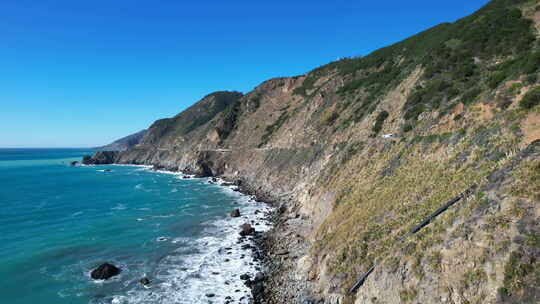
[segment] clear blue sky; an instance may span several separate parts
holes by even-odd
[[[77,1],[71,0],[2,0],[0,7],[0,147],[76,147],[100,145],[148,127],[154,120],[175,115],[208,93],[218,90],[235,90],[247,92],[263,81],[272,77],[297,75],[341,57],[363,55],[440,23],[455,20],[471,13],[489,1],[483,0],[340,1],[298,0],[251,1],[111,0]]]

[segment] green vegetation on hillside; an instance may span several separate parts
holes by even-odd
[[[527,92],[527,93],[520,102],[520,106],[525,109],[530,109],[535,106],[539,104],[540,104],[540,87],[536,87]]]
[[[488,88],[495,88],[506,80],[513,79],[523,74],[530,75],[533,82],[540,67],[540,53],[533,51],[535,39],[531,20],[523,18],[520,10],[516,5],[526,3],[526,0],[494,0],[474,14],[452,23],[441,24],[403,41],[376,51],[364,57],[343,59],[318,68],[308,73],[302,86],[296,89],[296,93],[306,95],[308,91],[316,91],[315,82],[323,75],[335,72],[349,80],[337,92],[346,100],[356,100],[352,120],[359,121],[375,110],[378,100],[412,71],[416,66],[422,66],[424,70],[423,80],[410,96],[403,109],[407,120],[416,121],[421,113],[430,110],[439,110],[442,116],[448,112],[457,102],[472,103]]]
[[[238,92],[232,92],[223,91],[210,94],[206,96],[200,101],[179,114],[172,118],[162,119],[155,122],[150,128],[150,136],[153,138],[147,138],[152,142],[158,140],[163,137],[181,137],[186,135],[208,122],[219,113],[229,108],[238,102],[242,96],[242,94]]]

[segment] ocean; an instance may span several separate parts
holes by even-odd
[[[243,273],[256,274],[260,266],[251,259],[251,252],[240,247],[252,241],[238,242],[239,225],[250,221],[258,231],[269,230],[270,224],[263,218],[269,207],[228,187],[209,183],[208,179],[186,178],[181,174],[151,171],[148,167],[126,166],[70,166],[70,162],[93,152],[85,149],[0,149],[0,302],[13,304],[142,303],[223,303],[227,299],[247,304],[249,290],[240,278]],[[120,267],[123,271],[117,276],[105,281],[95,281],[90,278],[90,271],[103,262],[109,262]],[[229,211],[239,208],[242,216],[238,218],[229,217]],[[152,282],[147,287],[138,282],[145,276]]]

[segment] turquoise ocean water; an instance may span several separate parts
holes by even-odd
[[[259,266],[251,260],[248,252],[241,250],[238,240],[238,226],[245,222],[255,221],[257,231],[270,228],[262,217],[268,207],[225,187],[209,184],[207,179],[183,179],[182,175],[154,172],[145,167],[123,166],[69,166],[69,162],[92,152],[78,149],[0,149],[0,302],[21,304],[50,303],[223,303],[226,296],[247,304],[248,291],[239,278],[239,274],[256,272]],[[94,281],[88,276],[91,269],[103,262],[111,262],[123,268],[120,275],[108,281]],[[240,218],[228,218],[228,211],[238,207],[244,215]],[[147,276],[152,282],[149,287],[142,286],[138,281]]]

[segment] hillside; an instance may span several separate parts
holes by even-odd
[[[540,303],[540,84],[537,77],[540,72],[540,1],[494,0],[474,14],[452,23],[445,23],[364,57],[336,61],[300,76],[267,80],[248,94],[224,93],[203,100],[177,116],[154,123],[139,144],[116,157],[119,163],[146,164],[208,176],[220,176],[236,182],[246,191],[282,206],[275,229],[266,239],[268,279],[264,282],[263,303]],[[417,232],[408,233],[436,210],[456,197],[461,199]],[[350,290],[364,273],[370,273],[359,288]]]
[[[107,145],[93,148],[93,149],[101,151],[124,151],[129,149],[138,144],[143,137],[146,131],[147,130],[143,130],[136,133],[127,136],[117,140]]]

